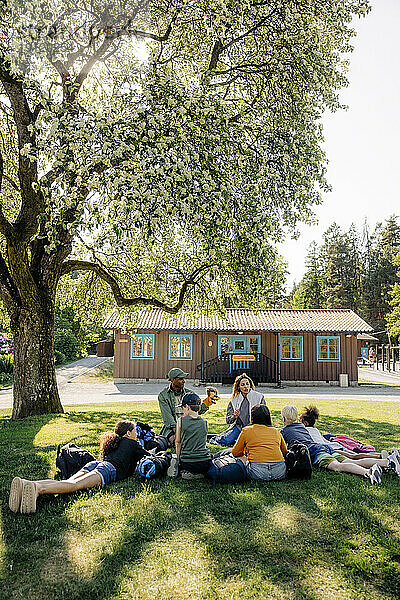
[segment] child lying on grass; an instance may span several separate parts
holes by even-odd
[[[388,457],[388,451],[376,452],[370,451],[356,452],[346,448],[341,444],[339,442],[327,440],[315,426],[314,427],[316,420],[320,417],[319,410],[314,406],[310,406],[308,407],[304,407],[303,412],[299,417],[299,421],[304,424],[308,432],[315,443],[326,444],[338,453],[341,454],[347,458],[351,458],[357,460],[364,458],[374,458],[379,459]]]
[[[285,406],[282,410],[282,415],[284,426],[281,432],[288,446],[293,441],[298,441],[303,443],[309,448],[312,464],[315,466],[338,472],[342,472],[359,475],[368,479],[372,484],[381,483],[382,468],[392,470],[400,477],[400,458],[396,449],[389,457],[384,459],[370,458],[365,458],[358,460],[347,458],[333,449],[327,444],[323,444],[315,443],[304,424],[298,421],[298,413],[296,407],[292,406]]]
[[[79,471],[67,480],[57,481],[48,479],[32,481],[16,477],[12,480],[9,499],[9,507],[13,512],[30,513],[36,512],[37,497],[44,494],[62,494],[104,485],[124,479],[133,474],[137,463],[142,457],[150,454],[137,441],[136,423],[132,421],[119,421],[115,427],[114,432],[110,431],[103,434],[100,439],[100,459],[88,463]]]

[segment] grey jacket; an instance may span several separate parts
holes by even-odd
[[[250,424],[250,422],[243,418],[242,403],[244,398],[242,394],[240,393],[229,402],[227,409],[226,420],[227,424],[231,424],[235,423],[240,429]],[[251,411],[252,407],[258,404],[264,404],[265,406],[265,401],[264,397],[261,393],[251,389],[247,396],[249,403],[249,412],[247,416],[250,420]],[[241,412],[237,418],[234,417],[234,413],[239,408]]]

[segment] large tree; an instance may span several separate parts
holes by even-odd
[[[299,219],[307,220],[325,185],[320,118],[324,108],[339,108],[337,91],[345,83],[343,54],[350,49],[351,19],[368,11],[367,0],[150,0],[23,2],[10,0],[3,5],[0,23],[1,140],[0,293],[8,312],[15,341],[13,418],[62,410],[56,384],[53,357],[54,295],[64,276],[76,271],[89,272],[109,284],[118,306],[155,305],[175,313],[194,284],[197,296],[220,292],[232,298],[223,281],[244,292],[250,280],[265,281],[266,266],[274,256],[273,243],[282,236],[282,227],[293,228]],[[124,261],[129,253],[133,262]]]

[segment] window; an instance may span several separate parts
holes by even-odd
[[[303,336],[281,336],[281,360],[302,361],[303,359]]]
[[[229,337],[225,336],[219,336],[219,341],[220,347],[219,354],[228,352],[229,350]]]
[[[218,335],[218,354],[227,353],[243,353],[248,354],[253,353],[257,353],[261,351],[261,336],[257,335]]]
[[[131,359],[154,359],[154,334],[134,334],[131,338]]]
[[[317,336],[317,361],[333,361],[340,362],[340,336]]]
[[[192,335],[181,335],[169,334],[169,360],[175,359],[186,360],[192,360]]]

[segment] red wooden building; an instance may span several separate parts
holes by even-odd
[[[373,328],[350,309],[317,309],[309,310],[281,309],[255,310],[239,309],[226,309],[225,315],[216,314],[194,317],[183,312],[176,315],[169,315],[160,309],[142,310],[128,326],[116,309],[102,325],[107,331],[113,331],[115,339],[114,377],[116,382],[152,381],[165,380],[170,368],[177,366],[189,373],[188,379],[197,379],[202,381],[227,383],[232,381],[238,373],[247,372],[258,384],[338,384],[340,375],[347,375],[350,386],[357,384],[357,334],[371,332]]]

